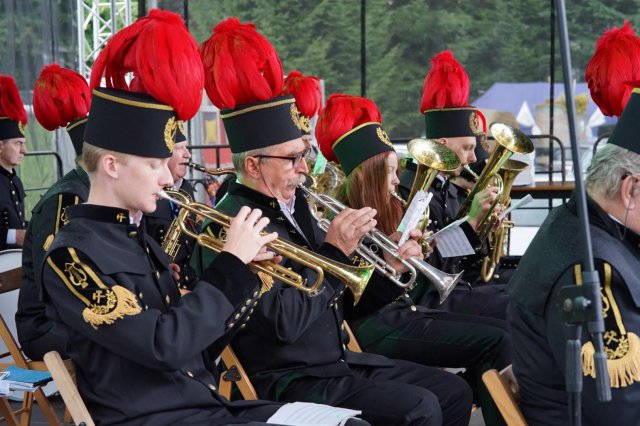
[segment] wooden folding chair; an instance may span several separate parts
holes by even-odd
[[[57,351],[52,351],[45,354],[44,361],[54,380],[75,425],[80,426],[95,426],[95,425],[78,391],[75,381],[70,372],[70,365],[71,361],[62,359]]]
[[[33,399],[35,398],[46,419],[50,425],[62,425],[62,424],[41,388],[31,393],[25,391],[22,407],[13,412],[6,398],[0,398],[0,411],[8,424],[18,424],[22,426],[26,426],[30,424]],[[21,281],[21,250],[7,250],[0,253],[0,295],[19,289]],[[11,364],[21,368],[42,371],[47,371],[46,365],[40,361],[28,361],[19,347],[2,315],[0,313],[0,335],[8,351],[0,355],[0,359],[10,357],[14,360],[10,363],[0,363],[0,369],[4,369]],[[7,411],[12,411],[12,416]],[[19,423],[17,420],[19,415]]]
[[[231,347],[227,344],[221,355],[221,359],[224,364],[226,370],[220,375],[219,394],[231,401],[232,385],[234,384],[237,386],[244,400],[257,400],[258,398],[257,393],[244,369]]]
[[[512,372],[512,366],[510,365],[499,372],[494,369],[486,371],[483,375],[482,379],[508,426],[527,426],[527,423],[523,415],[518,406],[519,396],[518,387]]]

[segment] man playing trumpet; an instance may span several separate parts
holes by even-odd
[[[324,280],[322,291],[314,297],[267,277],[263,281],[261,301],[252,313],[252,318],[231,342],[260,397],[281,401],[310,401],[362,410],[364,419],[374,424],[403,425],[467,424],[471,394],[467,385],[459,378],[443,371],[404,361],[395,361],[378,355],[350,352],[344,348],[341,327],[343,321],[342,298],[346,286],[331,276]],[[228,19],[214,28],[214,35],[202,45],[206,74],[205,88],[212,102],[220,107],[238,178],[230,183],[227,194],[216,207],[227,214],[233,214],[243,205],[260,208],[271,221],[267,229],[278,232],[279,236],[342,263],[348,263],[361,238],[375,227],[375,209],[344,209],[332,222],[326,235],[321,234],[303,194],[298,188],[303,174],[308,172],[305,160],[308,150],[301,138],[299,113],[292,96],[279,96],[282,88],[282,67],[274,48],[248,24],[241,24],[235,19]],[[286,263],[310,282],[316,280],[312,271],[285,259]],[[260,58],[255,64],[229,64],[224,61],[240,56]],[[215,71],[226,70],[235,65],[233,78]],[[219,235],[220,230],[213,226],[205,229],[208,234]],[[252,85],[239,84],[247,79]]]

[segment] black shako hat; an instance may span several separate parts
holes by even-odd
[[[608,144],[613,144],[633,152],[640,154],[640,142],[637,141],[640,134],[640,88],[634,88],[624,109],[620,118],[608,140]]]
[[[275,145],[302,137],[301,131],[303,118],[297,108],[292,95],[273,98],[265,101],[239,105],[232,109],[222,109],[221,114],[228,140],[232,153],[239,153]]]
[[[84,135],[84,142],[101,148],[117,152],[145,157],[158,158],[166,158],[171,157],[176,139],[176,133],[181,133],[178,129],[179,123],[176,112],[168,105],[159,102],[148,94],[103,88],[95,88],[92,93],[92,104]]]

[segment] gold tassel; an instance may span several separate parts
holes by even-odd
[[[45,251],[47,251],[51,245],[54,239],[54,234],[50,234],[46,239],[43,245],[44,252]]]
[[[99,312],[99,306],[83,309],[83,319],[96,330],[98,325],[107,324],[107,325],[112,324],[115,320],[123,318],[126,315],[134,315],[139,314],[142,310],[138,303],[134,294],[124,287],[116,285],[109,289],[114,293],[116,305],[110,312],[104,313]]]
[[[262,283],[262,285],[260,291],[260,295],[262,295],[267,292],[272,288],[274,284],[274,280],[273,277],[266,273],[260,271],[258,272],[257,273],[258,277]]]
[[[640,339],[635,333],[627,333],[627,338],[629,346],[626,354],[619,359],[607,359],[607,365],[610,378],[610,383],[612,388],[623,388],[629,386],[635,382],[640,382]],[[595,349],[590,341],[583,345],[582,350],[583,375],[595,378],[596,376],[594,361]]]

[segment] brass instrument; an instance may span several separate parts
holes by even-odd
[[[217,176],[227,174],[235,174],[235,170],[232,168],[225,168],[209,169],[202,165],[192,162],[187,162],[185,165],[195,170],[206,174],[211,175]]]
[[[268,275],[312,296],[320,293],[325,271],[343,281],[353,294],[354,304],[358,302],[373,272],[373,266],[361,267],[345,265],[317,254],[285,240],[279,238],[266,245],[275,252],[316,272],[317,276],[314,284],[310,287],[306,285],[306,280],[290,269],[270,261],[252,262],[248,265],[254,270]],[[200,246],[218,253],[222,250],[224,243],[221,239],[205,234],[197,234],[187,228],[185,222],[189,214],[194,214],[224,227],[229,227],[232,217],[204,204],[195,202],[187,203],[172,197],[165,191],[160,191],[158,195],[182,207],[177,218],[181,232],[190,237],[195,239]]]
[[[505,238],[507,230],[515,226],[514,222],[509,220],[503,220],[499,227],[495,230],[489,229],[488,240],[490,250],[490,254],[484,257],[480,272],[481,278],[484,282],[489,282],[493,275],[503,253]],[[517,175],[528,167],[528,164],[514,159],[509,159],[499,171],[504,187],[499,202],[507,208],[511,201],[510,192]]]
[[[468,214],[474,197],[478,193],[488,186],[494,179],[498,188],[498,195],[492,204],[490,209],[481,217],[477,224],[476,231],[482,240],[486,238],[489,230],[494,226],[497,215],[493,213],[504,192],[504,183],[499,171],[514,153],[525,154],[533,152],[534,148],[530,139],[520,130],[504,123],[493,123],[490,127],[490,132],[497,142],[496,147],[487,160],[486,164],[482,172],[478,177],[476,184],[466,199],[458,214],[457,218],[460,219]]]
[[[424,139],[418,138],[409,141],[407,148],[412,157],[419,163],[417,169],[410,193],[405,203],[406,207],[410,205],[417,192],[428,190],[439,172],[450,172],[460,168],[460,160],[456,154],[450,149],[435,139]]]
[[[180,249],[180,236],[182,233],[177,216],[171,223],[165,235],[161,245],[162,249],[168,254],[171,263],[174,263],[177,255]],[[166,193],[170,195],[173,199],[176,199],[185,204],[193,202],[193,201],[189,194],[178,190],[165,190]]]
[[[374,229],[366,235],[365,239],[373,243],[371,247],[361,242],[355,252],[369,263],[375,266],[376,270],[393,282],[397,286],[404,288],[412,288],[419,273],[425,276],[438,290],[440,297],[440,305],[446,299],[463,274],[448,274],[440,271],[422,259],[414,257],[406,260],[400,259],[401,263],[408,269],[411,278],[406,282],[400,281],[397,271],[389,265],[377,251],[381,250],[397,258],[398,245],[380,230]],[[337,200],[325,194],[316,194],[301,184],[299,187],[315,202],[320,203],[330,213],[339,214],[346,206]],[[321,229],[326,232],[330,222],[326,219],[321,219],[317,222]]]

